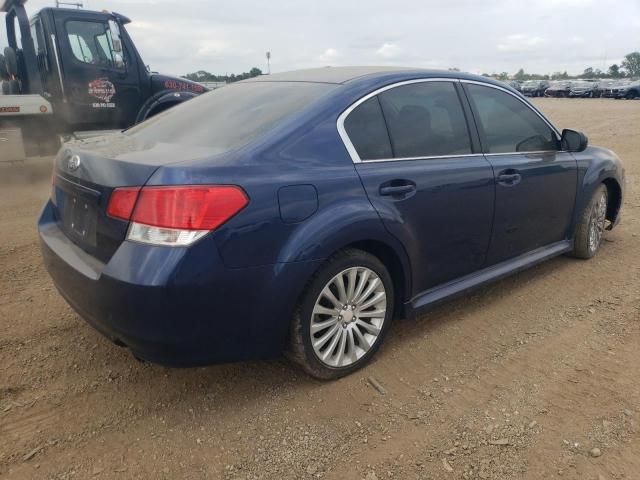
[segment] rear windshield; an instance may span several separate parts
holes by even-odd
[[[332,84],[293,82],[251,82],[228,85],[202,95],[164,112],[124,132],[127,135],[143,141],[183,144],[210,148],[213,153],[219,153],[242,146],[258,136],[274,128],[280,122],[303,109],[337,86]]]

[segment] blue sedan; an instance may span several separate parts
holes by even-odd
[[[618,223],[624,191],[624,169],[615,153],[589,145],[585,134],[571,130],[559,131],[521,95],[501,82],[457,72],[359,67],[318,69],[265,76],[229,85],[182,104],[125,131],[65,145],[56,157],[52,192],[38,223],[44,262],[62,296],[87,322],[140,359],[179,367],[286,354],[316,378],[336,378],[362,367],[376,353],[395,316],[411,317],[438,302],[563,253],[586,259],[596,255],[605,231]]]

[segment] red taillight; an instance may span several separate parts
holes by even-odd
[[[248,199],[243,190],[236,186],[207,186],[191,185],[185,186],[135,187],[117,188],[112,194],[107,213],[111,216],[150,226],[181,230],[212,230],[224,223],[247,205]]]
[[[235,186],[201,186],[194,185],[174,187],[146,187],[142,189],[131,221],[148,225],[167,228],[186,230],[212,230],[228,220],[248,204],[248,200],[243,190]]]
[[[133,212],[141,187],[121,187],[114,190],[111,195],[108,206],[107,211],[108,216],[124,220],[129,221]]]

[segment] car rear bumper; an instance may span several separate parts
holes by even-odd
[[[58,227],[49,202],[43,210],[38,226],[44,263],[61,295],[88,323],[116,343],[127,346],[137,358],[171,366],[191,366],[230,361],[278,356],[285,346],[291,312],[303,286],[320,261],[300,262],[234,269],[225,267],[210,236],[188,248],[155,247],[124,241],[107,264],[102,263],[87,254],[67,238]]]

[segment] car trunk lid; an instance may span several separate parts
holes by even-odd
[[[55,160],[52,193],[55,214],[59,227],[67,237],[86,252],[106,263],[125,239],[129,223],[121,219],[112,218],[107,215],[109,200],[114,189],[120,187],[143,186],[160,166],[194,156],[185,155],[185,148],[177,145],[140,145],[123,135],[117,134],[68,144],[60,151]]]

